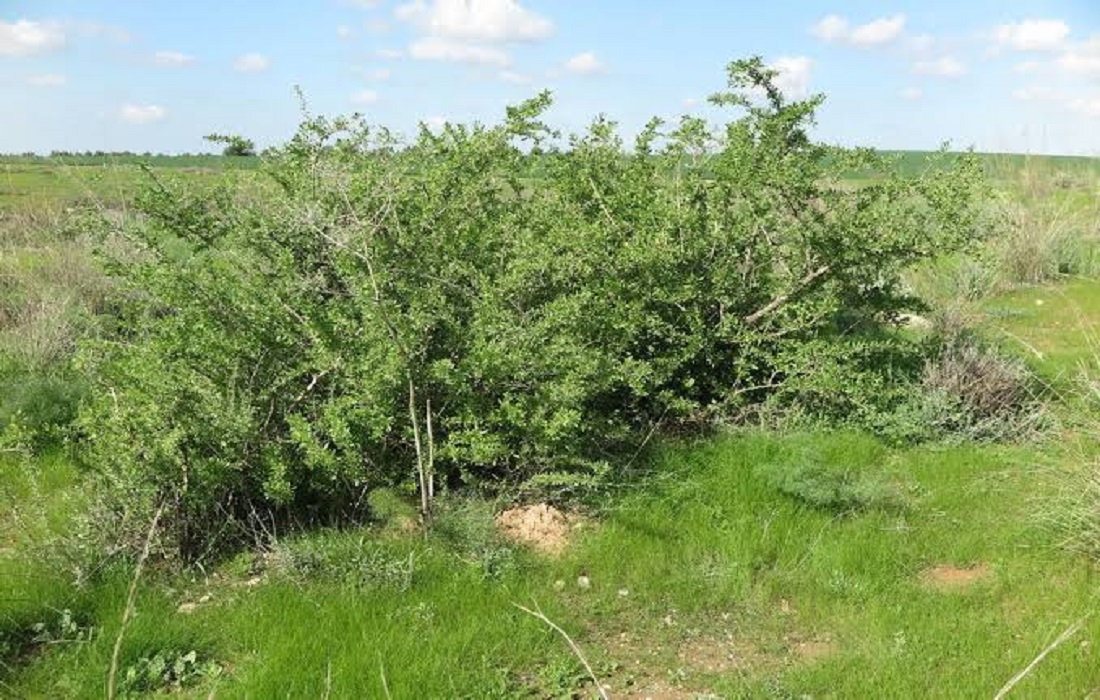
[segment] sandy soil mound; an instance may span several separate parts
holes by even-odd
[[[548,504],[536,504],[506,510],[496,516],[495,522],[501,533],[512,541],[527,545],[543,553],[554,555],[560,554],[567,546],[570,534],[581,522],[577,517],[568,515]]]

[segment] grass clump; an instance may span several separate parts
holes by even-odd
[[[99,224],[80,212],[70,212],[57,220],[33,221],[21,237],[4,235],[0,224],[0,431],[17,422],[32,433],[37,449],[58,444],[74,418],[87,387],[86,376],[70,364],[79,341],[95,333],[96,315],[103,311],[110,283],[92,255],[91,235]],[[9,216],[0,211],[0,223]]]
[[[1036,435],[1049,423],[1050,415],[1044,405],[1041,385],[1033,373],[1022,361],[969,335],[962,335],[946,340],[937,355],[926,364],[922,373],[921,386],[927,408],[925,418],[938,437],[945,439],[957,438],[986,441],[1027,439]]]
[[[389,588],[398,591],[407,591],[414,583],[417,575],[418,551],[378,541],[365,535],[356,536],[336,532],[329,534],[320,533],[293,539],[275,546],[273,552],[275,571],[297,580],[338,582],[359,589]]]
[[[1100,234],[1096,222],[1096,212],[1072,203],[1045,200],[1039,203],[1014,205],[1003,233],[993,240],[993,254],[1005,284],[1037,284],[1060,279],[1071,275],[1094,276],[1100,272]]]
[[[1072,467],[1063,468],[1056,471],[1056,477],[1060,486],[1059,493],[1045,504],[1041,517],[1061,538],[1061,545],[1071,551],[1078,552],[1100,562],[1100,462],[1091,459],[1082,461]]]
[[[443,501],[433,524],[433,533],[449,550],[454,552],[461,560],[480,571],[485,579],[500,580],[520,566],[524,560],[517,552],[517,548],[503,539],[494,522],[498,503],[492,500],[477,498],[450,498]]]
[[[754,471],[776,490],[809,506],[839,515],[847,515],[872,510],[903,510],[908,504],[908,495],[902,485],[885,474],[881,468],[886,452],[880,443],[858,435],[837,433],[826,443],[796,449],[756,466]]]

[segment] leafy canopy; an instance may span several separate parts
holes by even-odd
[[[776,397],[822,411],[856,411],[873,396],[878,401],[913,364],[915,349],[883,330],[901,309],[912,307],[899,275],[914,262],[969,245],[981,233],[981,178],[977,162],[963,155],[915,177],[901,176],[871,150],[841,150],[816,143],[808,135],[821,96],[792,102],[775,85],[775,73],[756,58],[730,64],[727,88],[711,101],[734,112],[728,123],[717,128],[694,116],[669,125],[654,119],[628,146],[612,121],[599,116],[584,133],[564,137],[542,121],[552,101],[547,92],[509,109],[501,123],[425,127],[408,143],[357,118],[307,117],[291,141],[265,155],[266,188],[222,188],[211,195],[152,182],[139,202],[143,217],[125,228],[132,245],[112,268],[122,283],[118,335],[84,349],[84,362],[99,389],[80,415],[90,462],[105,475],[119,513],[169,501],[174,542],[182,555],[195,558],[235,534],[229,523],[247,524],[260,512],[304,522],[360,513],[368,491],[387,484],[425,492],[457,485],[524,484],[529,487],[572,489],[591,485],[630,457],[654,427],[699,422]],[[855,169],[875,175],[868,185],[853,188],[844,178]]]

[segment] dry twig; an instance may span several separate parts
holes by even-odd
[[[609,700],[609,697],[590,664],[579,647],[569,635],[563,629],[548,618],[536,604],[534,611],[516,603],[512,603],[516,608],[540,620],[562,636],[566,641],[574,654],[585,668],[594,684],[601,700]]]
[[[149,556],[159,523],[164,511],[165,504],[163,500],[158,506],[151,521],[149,529],[143,545],[142,552],[135,566],[134,576],[131,581],[119,631],[113,647],[107,683],[107,700],[114,700],[117,695],[117,676],[119,660],[124,636],[135,609],[136,595],[139,582],[145,564]]]
[[[1021,681],[1037,667],[1049,653],[1075,635],[1082,628],[1089,615],[1085,615],[1069,627],[1056,639],[1049,645],[1026,667],[1010,679],[998,692],[994,697],[994,700],[1001,700]]]

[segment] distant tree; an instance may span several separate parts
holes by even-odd
[[[230,157],[254,156],[256,152],[255,145],[253,141],[238,135],[230,135],[212,134],[204,137],[204,139],[212,143],[224,144],[223,155]]]

